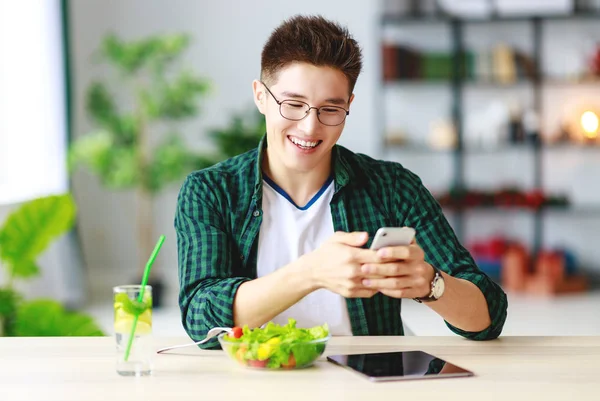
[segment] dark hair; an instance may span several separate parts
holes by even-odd
[[[285,21],[273,31],[263,48],[261,56],[261,80],[268,82],[275,82],[278,72],[292,62],[304,62],[319,66],[326,66],[334,68],[342,72],[348,79],[351,94],[362,68],[362,57],[361,50],[358,44],[351,36],[346,28],[321,16],[303,16],[297,15]]]

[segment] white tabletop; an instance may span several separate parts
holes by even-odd
[[[221,351],[206,351],[191,347],[156,356],[154,374],[149,377],[120,377],[115,370],[115,345],[112,337],[44,338],[0,338],[0,401],[32,400],[88,401],[97,400],[240,400],[287,400],[428,400],[444,401],[487,400],[600,400],[600,337],[504,337],[490,342],[475,342],[456,337],[336,337],[331,340],[324,354],[375,352],[398,350],[423,350],[475,372],[475,377],[380,383],[373,383],[352,372],[329,363],[323,357],[311,368],[293,371],[257,371],[238,366]],[[189,342],[187,338],[154,338],[156,348]]]

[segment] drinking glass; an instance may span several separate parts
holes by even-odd
[[[152,339],[152,287],[147,285],[144,290],[143,301],[138,301],[142,285],[121,285],[113,288],[114,308],[114,326],[117,354],[116,369],[119,374],[125,376],[146,376],[151,374],[153,358]],[[128,356],[126,351],[129,343],[136,315],[137,319]]]

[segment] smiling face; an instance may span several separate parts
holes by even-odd
[[[294,100],[306,103],[313,107],[332,106],[341,107],[348,110],[353,97],[349,95],[349,81],[342,72],[331,67],[317,66],[307,63],[293,63],[279,70],[275,82],[265,82],[273,97],[260,81],[254,81],[253,85],[255,102],[260,112],[265,115],[267,132],[267,171],[276,171],[280,174],[313,173],[329,174],[332,149],[341,135],[346,121],[336,126],[323,125],[317,117],[317,110],[312,108],[306,117],[298,121],[288,120],[281,115],[280,107],[274,97],[280,102],[287,100]],[[296,107],[292,105],[282,107]],[[325,119],[322,112],[321,117]]]

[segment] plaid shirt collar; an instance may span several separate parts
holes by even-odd
[[[336,194],[351,182],[352,178],[354,178],[354,172],[349,166],[347,161],[344,157],[341,146],[336,144],[332,149],[332,159],[335,188],[335,192]],[[257,157],[254,165],[255,173],[254,172],[255,178],[253,198],[258,201],[262,198],[262,168],[261,168],[267,146],[267,138],[266,133],[261,139],[257,148]]]

